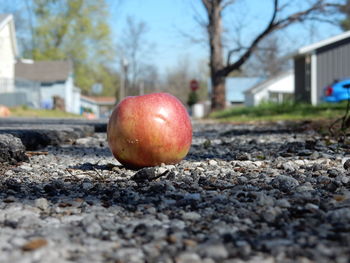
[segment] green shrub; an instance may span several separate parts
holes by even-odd
[[[317,106],[313,106],[309,104],[303,103],[296,103],[289,101],[281,104],[270,102],[262,102],[259,106],[251,107],[246,107],[232,108],[222,111],[215,112],[210,115],[212,118],[235,121],[254,120],[288,120],[318,118],[316,119],[325,118],[331,118],[338,117],[344,114],[346,109],[346,102],[340,103],[327,103],[321,104]]]
[[[190,107],[197,103],[199,99],[198,95],[196,91],[191,91],[189,94],[189,95],[187,103],[189,107]]]

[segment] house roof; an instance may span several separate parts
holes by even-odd
[[[346,39],[350,39],[350,31],[346,31],[346,32],[337,35],[320,41],[306,46],[300,48],[297,53],[298,54],[300,55],[305,54],[312,52],[316,50],[340,41]]]
[[[15,77],[45,83],[50,83],[66,81],[72,71],[72,63],[69,61],[42,61],[20,60],[15,65]]]
[[[289,75],[293,74],[293,71],[286,71],[288,72],[283,72],[277,75],[271,77],[261,82],[260,82],[253,86],[249,89],[248,89],[243,93],[248,94],[252,94],[257,92],[261,90],[279,80],[283,78],[288,76]]]
[[[10,15],[6,14],[0,14],[0,25],[2,25],[2,22],[6,19],[8,19],[6,18]]]
[[[253,86],[260,81],[261,81],[261,78],[252,77],[254,78],[246,77],[232,77],[230,78],[226,78],[226,96],[228,101],[239,102],[243,102],[244,100],[244,93],[245,91]]]
[[[11,42],[13,47],[14,53],[17,58],[18,54],[18,50],[16,38],[14,21],[13,16],[12,14],[0,14],[0,32],[9,22],[10,24],[10,28]]]
[[[8,14],[0,14],[0,31],[10,20],[11,22],[12,16],[13,15]]]
[[[114,105],[116,103],[116,99],[115,97],[99,96],[100,97],[94,96],[87,96],[81,95],[81,98],[91,103],[93,103],[99,105]]]

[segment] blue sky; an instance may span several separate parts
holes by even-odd
[[[146,37],[149,41],[155,44],[155,52],[151,57],[151,62],[155,63],[161,72],[176,66],[180,59],[187,58],[194,68],[201,62],[203,63],[208,57],[208,53],[206,43],[200,44],[195,44],[191,42],[189,38],[184,37],[183,33],[194,36],[196,38],[204,38],[203,31],[199,28],[194,16],[205,18],[205,14],[200,0],[108,0],[111,12],[111,25],[113,29],[113,38],[117,42],[125,26],[126,16],[134,17],[136,20],[145,22],[148,26],[149,31],[147,32]],[[271,5],[272,1],[251,0],[247,1],[241,0],[224,13],[224,25],[228,29],[239,28],[243,43],[249,43],[253,36],[260,31],[268,21],[270,15]],[[340,33],[340,30],[333,26],[325,24],[315,24],[309,23],[306,25],[297,25],[290,28],[281,34],[282,43],[286,52],[291,52],[299,47],[334,35]],[[302,5],[306,1],[296,1],[295,8],[299,5]],[[230,36],[235,36],[237,32],[235,30]]]
[[[126,26],[126,19],[129,15],[138,21],[142,21],[146,23],[149,30],[145,36],[149,42],[154,43],[154,52],[147,57],[148,63],[156,65],[161,74],[172,68],[178,66],[180,61],[186,59],[194,71],[198,70],[199,64],[206,64],[208,59],[208,49],[203,28],[199,27],[194,17],[205,19],[205,12],[200,0],[107,0],[110,13],[109,21],[112,28],[114,42],[117,44]],[[236,0],[235,4],[223,13],[224,21],[223,22],[225,29],[233,31],[228,36],[227,43],[233,42],[238,31],[241,37],[242,43],[246,45],[249,44],[253,37],[262,30],[267,23],[271,15],[271,10],[272,0]],[[280,35],[282,46],[285,53],[291,53],[301,46],[315,42],[340,33],[340,30],[335,27],[328,24],[317,24],[307,23],[309,24],[292,26],[288,30],[284,30]],[[308,1],[302,0],[285,0],[285,2],[294,3],[291,9],[293,12],[300,6],[304,5]],[[0,3],[7,5],[16,5],[26,3],[22,0],[0,0]],[[183,34],[191,35],[195,38],[204,40],[199,44],[195,44]]]
[[[111,16],[111,25],[113,29],[114,40],[117,42],[125,27],[126,16],[134,17],[138,21],[142,21],[146,23],[148,27],[148,31],[145,35],[148,41],[154,44],[154,53],[151,60],[159,67],[161,72],[175,65],[181,57],[186,57],[193,61],[197,61],[205,57],[207,53],[205,45],[193,45],[190,40],[183,36],[183,33],[189,34],[193,33],[197,36],[201,36],[200,31],[196,28],[196,23],[193,18],[193,7],[190,1],[180,0],[146,0],[131,0],[127,1],[123,1],[120,7],[113,8]]]

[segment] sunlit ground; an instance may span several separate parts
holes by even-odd
[[[10,108],[11,113],[10,117],[27,117],[46,118],[83,118],[83,116],[75,114],[65,112],[58,110],[57,110],[35,109],[27,107],[20,106],[18,107],[14,107]]]

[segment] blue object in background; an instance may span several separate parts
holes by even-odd
[[[41,103],[41,108],[44,109],[53,109],[53,101],[51,100],[43,100]]]
[[[336,81],[332,84],[324,89],[324,101],[329,102],[338,102],[350,99],[350,78],[339,81]]]

